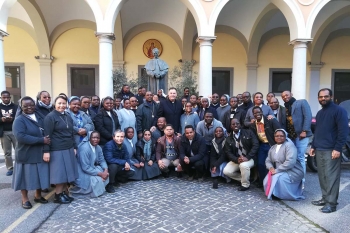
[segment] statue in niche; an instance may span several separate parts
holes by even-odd
[[[159,50],[155,47],[152,51],[154,58],[148,61],[145,67],[147,74],[149,77],[149,89],[152,93],[156,93],[160,89],[165,89],[165,76],[167,75],[169,67],[168,66],[166,62],[161,59],[159,59]]]

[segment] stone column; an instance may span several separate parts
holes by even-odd
[[[0,30],[0,92],[6,90],[5,70],[4,57],[3,42],[3,38],[9,35],[9,34],[4,31]]]
[[[255,93],[257,90],[257,69],[259,65],[257,64],[248,64],[246,65],[247,69],[247,82],[246,91],[249,91],[251,93]]]
[[[296,39],[292,41],[289,44],[294,46],[293,61],[292,82],[292,92],[295,98],[298,99],[305,99],[306,97],[306,77],[307,55],[307,44],[313,39]]]
[[[44,90],[50,93],[52,97],[53,93],[52,86],[52,73],[51,66],[52,60],[47,58],[48,59],[37,59],[38,63],[39,61],[40,73],[40,91]]]
[[[198,80],[199,88],[199,95],[201,95],[207,97],[207,96],[212,94],[212,44],[216,38],[216,37],[203,36],[199,36],[196,41],[197,43],[198,41],[200,49],[199,70],[199,82]]]
[[[115,35],[112,33],[102,33],[96,32],[96,37],[100,38],[99,39],[99,90],[98,95],[102,98],[107,97],[105,96],[110,96],[114,99],[113,90],[113,59],[112,48],[113,40],[115,40]]]
[[[313,64],[309,65],[310,70],[310,74],[309,93],[309,102],[313,116],[315,116],[320,108],[320,107],[317,96],[318,92],[320,88],[320,70],[323,66],[323,64]]]

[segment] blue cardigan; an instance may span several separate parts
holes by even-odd
[[[105,159],[108,164],[116,164],[124,166],[126,162],[131,165],[131,162],[129,156],[128,151],[124,143],[120,147],[116,144],[114,140],[109,140],[111,141],[107,142],[103,148],[103,152]]]

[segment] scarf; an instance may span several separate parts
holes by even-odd
[[[293,97],[291,97],[289,101],[289,102],[284,103],[284,105],[287,109],[288,110],[288,114],[291,115],[292,111],[292,104],[297,100]]]
[[[145,144],[144,143],[144,147],[143,152],[145,161],[149,161],[151,156],[151,146],[152,140],[147,141],[144,139],[142,139]]]
[[[48,105],[47,105],[41,101],[39,99],[38,101],[38,105],[41,107],[43,107],[49,110],[52,108],[52,104],[51,103]]]
[[[221,154],[222,152],[223,146],[225,142],[225,138],[224,136],[220,138],[214,138],[213,140],[213,144],[214,148],[218,154]]]

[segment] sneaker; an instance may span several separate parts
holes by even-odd
[[[13,173],[13,169],[11,169],[7,171],[6,176],[11,176]]]
[[[114,190],[113,184],[109,184],[105,187],[106,191],[106,192],[111,193],[115,193],[115,188]]]

